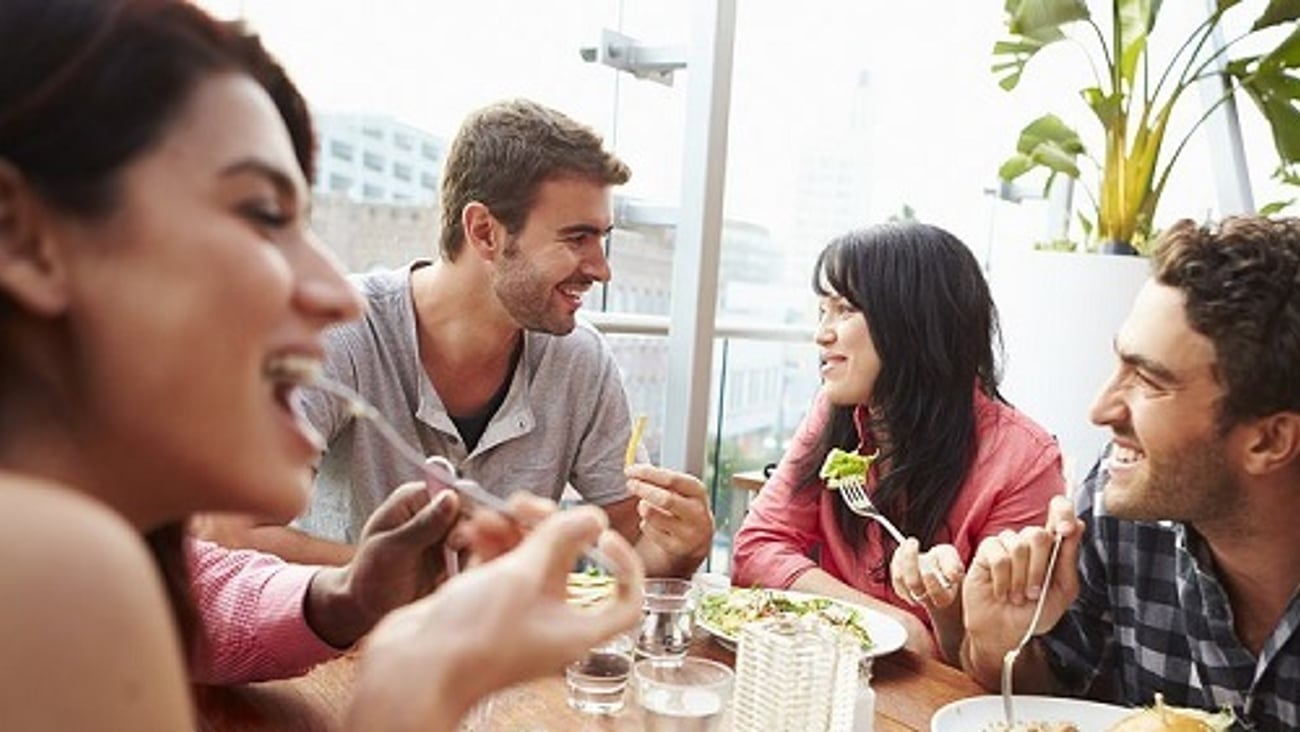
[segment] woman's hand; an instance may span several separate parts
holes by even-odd
[[[894,551],[890,567],[891,580],[895,593],[914,604],[920,605],[931,611],[948,607],[959,598],[965,567],[955,547],[950,544],[939,544],[924,552],[920,552],[919,543],[915,538],[909,538]]]

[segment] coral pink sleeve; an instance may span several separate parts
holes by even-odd
[[[789,449],[772,475],[755,498],[734,540],[733,583],[738,586],[759,586],[786,589],[801,575],[817,565],[809,555],[825,541],[818,516],[820,501],[816,494],[796,494],[801,464],[814,448],[826,423],[829,405],[820,392],[812,407],[796,432]]]
[[[289,564],[271,555],[248,550],[234,550],[194,538],[187,544],[192,589],[203,635],[191,671],[195,682],[213,684],[233,684],[296,676],[342,652],[318,638],[305,621],[303,604],[310,581],[320,567]]]

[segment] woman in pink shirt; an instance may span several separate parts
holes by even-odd
[[[821,300],[818,332],[823,386],[782,461],[753,504],[735,540],[734,583],[814,592],[870,606],[899,619],[908,631],[908,648],[955,662],[962,635],[960,580],[981,539],[1004,530],[1042,524],[1050,497],[1064,491],[1061,458],[1056,442],[1041,427],[1006,403],[998,391],[996,351],[1000,344],[996,310],[978,264],[963,242],[933,226],[907,222],[854,231],[832,241],[818,257],[813,285]],[[828,489],[819,472],[831,448],[878,456],[867,470],[867,490],[875,506],[910,538],[899,547],[880,526],[849,511],[838,492]]]

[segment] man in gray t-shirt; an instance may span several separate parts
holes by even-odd
[[[524,490],[557,500],[567,482],[608,513],[613,528],[635,543],[650,575],[690,574],[707,555],[714,527],[703,485],[694,476],[642,464],[623,466],[631,427],[627,402],[615,362],[600,335],[575,319],[582,295],[595,283],[610,279],[604,244],[611,228],[611,188],[630,177],[626,165],[603,149],[600,136],[556,111],[526,100],[494,104],[471,115],[453,142],[444,168],[440,259],[357,279],[371,309],[363,321],[336,328],[327,335],[326,374],[356,389],[428,455],[444,455],[465,474],[501,496]],[[366,516],[399,483],[420,478],[368,426],[353,419],[343,406],[311,394],[304,411],[328,441],[310,510],[296,523],[302,531],[264,526],[250,531],[246,543],[304,563],[344,561]]]
[[[466,427],[446,406],[425,374],[415,344],[416,322],[412,299],[412,281],[432,263],[423,260],[398,270],[377,272],[354,279],[369,305],[364,319],[330,331],[324,373],[358,391],[387,416],[407,443],[420,446],[424,454],[446,456],[463,474],[503,497],[522,489],[556,500],[569,482],[587,502],[605,506],[628,498],[623,463],[630,419],[618,368],[602,336],[584,323],[565,336],[525,331],[517,360],[496,406],[478,428]],[[329,446],[322,459],[315,494],[308,512],[294,524],[316,537],[353,543],[364,521],[395,485],[420,479],[420,473],[387,444],[372,426],[353,417],[343,402],[317,391],[307,391],[304,407],[308,418],[326,438]]]

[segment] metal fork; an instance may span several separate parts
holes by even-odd
[[[1056,534],[1049,558],[1044,583],[1025,633],[1015,648],[1008,650],[1003,659],[1001,679],[1001,693],[1007,725],[1012,728],[1015,724],[1012,695],[1012,680],[1014,664],[1019,654],[1033,636],[1040,620],[1051,579],[1053,575],[1062,541],[1062,534]]]
[[[855,514],[875,521],[881,525],[900,546],[905,541],[905,537],[893,523],[875,507],[866,492],[865,483],[854,480],[849,480],[841,484],[838,489],[848,508]],[[952,588],[952,583],[939,569],[935,561],[928,564],[927,569],[945,590]]]
[[[430,484],[451,489],[475,503],[502,514],[525,528],[530,528],[530,524],[515,513],[505,499],[484,489],[477,481],[459,476],[450,461],[440,455],[427,458],[400,435],[392,425],[377,409],[350,387],[327,378],[315,364],[303,365],[292,363],[277,369],[274,373],[278,378],[307,387],[315,388],[344,402],[354,417],[369,421],[383,438],[401,457],[419,470]],[[595,545],[584,549],[583,556],[608,574],[615,575],[614,565]],[[458,561],[448,556],[449,568],[454,575]]]

